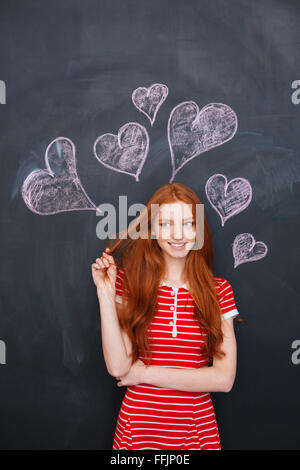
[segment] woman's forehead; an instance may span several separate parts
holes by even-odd
[[[178,216],[184,217],[185,218],[193,216],[192,208],[192,204],[190,204],[180,201],[177,202],[160,204],[162,205],[159,206],[159,211],[160,217],[168,217],[172,218]]]

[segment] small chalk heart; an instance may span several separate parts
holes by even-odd
[[[137,109],[143,113],[148,117],[150,121],[152,126],[155,120],[158,111],[165,100],[168,94],[168,88],[165,84],[155,83],[148,88],[144,87],[140,87],[134,90],[132,94],[132,99],[133,103]]]
[[[228,219],[246,209],[246,208],[250,203],[252,199],[252,187],[248,180],[240,177],[232,179],[228,183],[226,175],[221,174],[215,174],[208,179],[205,186],[206,195],[210,203],[214,209],[220,216],[222,225],[223,226]]]
[[[248,233],[243,233],[236,236],[233,243],[233,256],[235,261],[234,264],[234,268],[243,263],[249,262],[256,261],[266,256],[268,250],[267,246],[264,242],[260,241],[256,241],[252,234]]]
[[[125,173],[135,177],[136,181],[139,181],[139,177],[148,154],[149,146],[149,137],[145,128],[139,124],[134,122],[130,122],[122,126],[119,130],[117,135],[107,133],[98,137],[94,143],[94,154],[98,161],[106,167],[118,172]]]

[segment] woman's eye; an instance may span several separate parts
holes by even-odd
[[[189,226],[193,226],[194,224],[194,222],[192,221],[188,221],[190,222],[186,222],[186,224],[192,224]]]
[[[193,226],[194,224],[194,222],[193,221],[192,221],[185,222],[185,225],[188,224],[191,224],[188,226]],[[159,226],[163,226],[170,225],[170,223],[164,222],[159,224],[161,225]]]

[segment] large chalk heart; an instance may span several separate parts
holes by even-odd
[[[220,103],[211,103],[202,108],[200,111],[196,103],[192,101],[188,101],[179,104],[171,111],[168,123],[168,138],[171,155],[172,169],[172,176],[169,182],[172,182],[177,172],[189,161],[204,152],[221,145],[233,138],[237,129],[237,117],[235,112],[227,105]]]
[[[76,210],[96,210],[97,208],[87,195],[77,175],[76,167],[75,148],[74,143],[69,139],[65,137],[58,137],[51,142],[48,146],[45,153],[45,161],[47,169],[43,170],[36,170],[30,173],[25,180],[22,186],[22,196],[25,203],[30,210],[41,215],[48,215],[55,214],[60,212]]]
[[[107,167],[115,171],[125,173],[135,177],[136,181],[139,181],[139,177],[148,154],[149,146],[149,137],[145,128],[139,124],[134,122],[130,122],[122,126],[119,130],[117,135],[111,134],[109,133],[99,136],[94,143],[94,154],[100,163]]]
[[[267,245],[261,241],[254,242],[256,241],[252,234],[248,233],[243,233],[236,236],[233,243],[233,254],[235,262],[234,263],[234,268],[243,263],[256,261],[262,258],[267,254],[268,250]]]
[[[155,83],[148,88],[140,87],[134,90],[132,94],[132,100],[137,109],[143,113],[148,117],[150,121],[152,126],[155,120],[158,111],[161,106],[165,100],[168,94],[168,88],[165,84]]]
[[[228,182],[226,176],[222,174],[215,174],[208,179],[205,186],[206,195],[210,203],[214,209],[219,215],[221,219],[222,226],[224,226],[226,220],[246,209],[246,208],[250,203],[252,199],[252,188],[250,182],[243,178],[238,177],[233,179]]]

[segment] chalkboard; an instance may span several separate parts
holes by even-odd
[[[97,236],[96,229],[101,216],[95,209],[104,202],[118,208],[121,196],[126,196],[128,205],[146,202],[156,189],[168,181],[183,182],[200,196],[212,234],[215,253],[214,273],[231,282],[239,312],[248,324],[235,323],[238,348],[237,378],[230,393],[212,393],[223,449],[299,449],[299,412],[298,399],[300,382],[299,347],[299,208],[300,154],[298,89],[300,84],[299,45],[299,1],[195,0],[112,0],[1,1],[0,29],[1,47],[0,145],[1,159],[1,301],[0,334],[1,417],[0,444],[1,449],[111,449],[118,412],[125,392],[107,372],[102,352],[99,307],[90,267],[107,242]],[[179,119],[183,130],[178,133]]]

